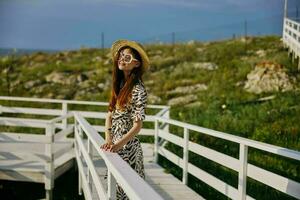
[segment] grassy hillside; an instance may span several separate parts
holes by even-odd
[[[144,77],[144,81],[149,94],[148,99],[148,104],[167,104],[171,106],[171,118],[228,133],[300,151],[300,80],[300,74],[297,70],[296,63],[292,63],[278,36],[264,36],[245,39],[228,40],[203,43],[199,42],[179,43],[173,46],[160,44],[145,45],[151,61],[150,71]],[[111,79],[112,65],[108,49],[103,50],[83,48],[77,51],[65,51],[51,54],[39,52],[30,55],[1,58],[1,64],[0,95],[86,100],[93,101],[108,101]],[[281,90],[256,93],[247,92],[244,88],[248,74],[254,69],[256,64],[264,61],[272,62],[282,65],[286,70],[286,74],[294,81],[292,90],[285,91]],[[250,148],[249,162],[283,175],[300,182],[300,166],[298,162],[278,157],[274,158],[269,155]],[[237,187],[237,174],[230,170],[216,165],[210,161],[190,153],[192,162],[232,185]],[[191,134],[191,140],[218,150],[236,157],[238,152],[238,146],[233,144],[200,134]],[[270,188],[262,186],[253,180],[248,180],[249,194],[258,199],[284,199],[289,198]],[[226,199],[225,197],[194,178],[191,175],[189,185],[206,198]],[[161,164],[168,166],[177,177],[181,178],[181,170],[166,160],[160,158]],[[170,144],[167,148],[180,155],[182,150]],[[181,135],[179,130],[171,126],[171,131]],[[260,100],[266,97],[273,97],[268,100]]]

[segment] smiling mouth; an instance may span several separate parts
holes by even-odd
[[[125,63],[123,62],[119,62],[120,65],[125,65]]]

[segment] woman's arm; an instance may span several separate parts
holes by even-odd
[[[111,133],[112,132],[108,129],[111,128],[112,124],[112,113],[110,110],[107,114],[105,124],[105,139],[107,143],[112,143]]]
[[[136,135],[138,134],[142,127],[142,120],[141,120],[134,122],[133,127],[122,137],[123,138],[116,143],[118,143],[122,146],[123,146],[129,141]]]
[[[136,135],[138,134],[142,127],[142,122],[144,121],[140,120],[137,120],[139,121],[135,121],[131,129],[115,144],[110,147],[109,151],[113,152],[117,152],[120,149]]]

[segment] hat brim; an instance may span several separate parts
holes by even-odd
[[[149,59],[145,50],[142,46],[142,45],[134,41],[127,40],[123,39],[122,39],[115,41],[112,45],[111,50],[111,54],[113,62],[115,62],[117,58],[118,53],[121,48],[125,46],[128,46],[137,50],[141,57],[142,61],[142,65],[143,71],[144,71],[148,70],[150,66]]]

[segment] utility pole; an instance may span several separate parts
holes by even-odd
[[[288,17],[287,16],[287,6],[288,2],[287,1],[289,0],[285,0],[284,5],[284,18]]]
[[[245,52],[247,52],[247,20],[245,20],[244,27],[245,41]]]
[[[104,57],[104,32],[102,32],[101,35],[101,45],[102,57]]]
[[[172,32],[172,53],[174,57],[175,54],[175,32]]]
[[[175,41],[175,32],[172,32],[172,44],[174,47]]]
[[[101,47],[103,50],[104,46],[104,32],[102,32],[101,35]]]

